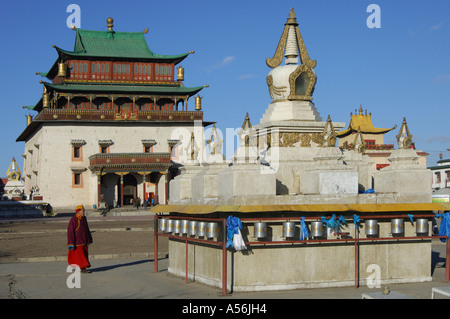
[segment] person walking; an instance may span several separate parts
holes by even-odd
[[[79,205],[75,208],[76,213],[71,219],[69,223],[67,231],[68,247],[68,263],[72,266],[76,266],[80,268],[82,273],[88,273],[90,272],[86,269],[92,267],[89,261],[88,246],[93,243],[92,237],[85,214],[85,210],[83,205]]]
[[[136,203],[136,209],[138,210],[140,206],[140,197],[138,197],[137,196],[136,201],[135,205]]]

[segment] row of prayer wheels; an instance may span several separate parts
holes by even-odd
[[[311,237],[318,238],[326,236],[326,227],[322,221],[312,221],[311,224]],[[268,231],[267,222],[254,222],[254,238],[262,239],[267,237]],[[288,221],[283,223],[282,232],[282,236],[286,238],[292,238],[296,237],[296,223],[292,221]]]
[[[377,220],[373,219],[367,219],[365,222],[365,228],[366,236],[371,237],[377,237],[379,234],[379,226]],[[417,218],[416,221],[416,236],[428,236],[429,230],[429,222],[427,218]],[[391,220],[391,234],[394,236],[402,236],[404,233],[404,218],[395,218]]]
[[[158,224],[158,231],[170,234],[174,234],[183,235],[201,238],[205,237],[210,239],[219,237],[219,224],[216,222],[211,222],[188,220],[184,219],[180,220],[174,219],[160,218]]]
[[[314,238],[321,238],[326,237],[327,232],[325,223],[321,221],[312,221],[310,224],[310,236]],[[379,230],[379,226],[377,220],[373,219],[367,219],[365,222],[365,232],[368,237],[374,237],[378,236]],[[428,236],[429,230],[429,222],[427,218],[418,218],[416,221],[416,236]],[[253,237],[259,239],[266,238],[268,233],[268,227],[266,222],[254,222],[254,232]],[[391,234],[394,236],[400,236],[404,234],[404,219],[400,218],[391,219]],[[282,236],[286,238],[292,238],[296,237],[296,223],[292,221],[283,222],[282,232]]]

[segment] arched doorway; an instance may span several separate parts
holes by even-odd
[[[137,181],[135,177],[131,174],[128,174],[123,176],[123,197],[124,205],[133,205],[137,192]],[[118,196],[117,196],[119,203],[119,205],[121,205],[120,201],[122,197],[121,194],[120,179],[119,177],[118,184]]]

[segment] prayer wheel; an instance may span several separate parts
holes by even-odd
[[[254,237],[257,238],[263,238],[267,237],[267,223],[263,222],[255,222],[254,225]]]
[[[315,221],[311,222],[311,236],[315,238],[322,237],[326,236],[325,235],[325,226],[323,222],[321,221]]]
[[[166,229],[164,230],[168,233],[170,233],[174,232],[174,220],[172,219],[168,219],[167,222]]]
[[[181,221],[181,233],[184,234],[188,234],[189,230],[189,220],[184,219],[184,220]]]
[[[198,222],[196,221],[190,221],[189,224],[189,233],[187,233],[191,236],[195,236],[197,235],[198,227]]]
[[[180,234],[181,232],[181,220],[174,220],[173,225],[174,223],[174,233],[176,234]]]
[[[209,238],[217,238],[219,234],[219,227],[217,222],[208,222],[206,228],[206,237]]]
[[[198,225],[197,236],[200,237],[205,237],[206,233],[206,224],[208,223],[204,222],[199,222]]]
[[[418,218],[420,219],[416,219],[416,234],[419,236],[428,236],[429,230],[429,223],[427,218]]]
[[[295,236],[295,223],[293,222],[284,222],[283,225],[283,237],[288,238],[296,237]]]
[[[378,236],[378,225],[377,220],[371,219],[367,219],[365,222],[365,228],[366,236],[373,237]]]
[[[159,225],[158,229],[160,232],[164,232],[166,229],[167,223],[167,219],[163,218],[161,218],[160,220],[159,218],[158,225]]]
[[[391,231],[392,235],[400,235],[404,233],[404,220],[400,218],[396,218],[391,220]]]

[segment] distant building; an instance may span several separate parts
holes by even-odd
[[[437,190],[441,189],[448,188],[450,189],[450,159],[442,159],[442,158],[436,163],[439,165],[435,166],[427,167],[433,172],[433,176],[432,185],[433,190]]]
[[[341,149],[353,149],[358,132],[362,134],[365,145],[359,147],[364,147],[363,153],[369,156],[373,163],[373,168],[379,170],[390,165],[388,158],[394,149],[394,144],[384,144],[384,135],[389,132],[395,129],[397,125],[391,128],[378,128],[373,125],[371,117],[371,113],[367,114],[367,109],[364,113],[361,105],[359,112],[355,109],[355,114],[350,113],[350,121],[347,129],[337,132],[338,144]],[[426,168],[426,157],[428,153],[418,150],[417,154],[419,157],[419,164]],[[414,143],[411,143],[411,148],[415,149]]]
[[[116,32],[113,28],[113,19],[107,18],[107,31],[96,31],[75,29],[75,43],[73,52],[55,46],[58,57],[48,72],[39,74],[51,82],[43,82],[43,94],[37,104],[26,108],[38,113],[33,117],[28,116],[26,128],[16,140],[25,143],[24,164],[24,184],[27,195],[34,188],[39,190],[41,196],[55,208],[72,208],[79,204],[116,207],[132,204],[138,197],[142,204],[148,197],[157,203],[164,204],[168,201],[169,182],[178,172],[178,166],[182,164],[183,154],[189,151],[185,147],[196,127],[200,126],[202,133],[204,126],[211,124],[204,122],[200,96],[196,97],[195,106],[188,110],[188,100],[206,86],[184,87],[184,68],[176,66],[192,52],[175,55],[159,55],[150,50],[144,36],[147,32]]]

